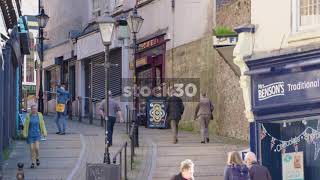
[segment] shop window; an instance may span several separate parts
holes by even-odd
[[[48,100],[55,99],[56,95],[55,94],[56,90],[56,86],[58,82],[58,75],[57,68],[54,68],[46,72],[46,89],[47,93],[46,91],[48,98]]]
[[[281,121],[274,123],[266,123],[260,124],[260,133],[259,137],[260,141],[260,151],[261,153],[260,158],[264,166],[268,167],[273,180],[278,180],[287,179],[288,176],[304,177],[304,179],[313,180],[318,180],[320,176],[320,136],[318,135],[320,132],[320,117],[307,120]]]
[[[35,66],[34,59],[34,53],[32,50],[30,55],[27,55],[26,62],[26,82],[29,83],[35,83],[35,71],[34,64]]]
[[[35,85],[36,81],[35,61],[36,57],[36,51],[34,43],[35,39],[34,38],[33,33],[30,32],[29,34],[30,40],[29,38],[30,46],[30,54],[25,56],[27,57],[26,58],[24,64],[22,73],[23,77],[22,77],[23,82],[30,85],[30,84]]]
[[[293,21],[295,24],[294,31],[298,32],[299,31],[313,30],[320,27],[320,0],[293,0]]]

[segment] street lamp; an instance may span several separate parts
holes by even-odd
[[[105,101],[104,108],[105,114],[108,116],[105,116],[105,148],[104,159],[104,163],[110,164],[110,158],[108,136],[107,125],[109,113],[109,70],[110,66],[109,57],[109,47],[111,44],[111,40],[114,28],[115,20],[110,16],[108,12],[106,14],[98,19],[97,22],[98,23],[102,41],[105,47],[105,61],[104,65],[105,71]]]
[[[39,13],[36,17],[38,22],[39,30],[39,35],[40,51],[39,55],[40,61],[40,83],[38,97],[39,97],[38,104],[38,111],[43,113],[44,109],[43,96],[43,89],[42,80],[43,56],[44,53],[42,52],[44,51],[43,46],[43,41],[44,39],[43,34],[43,30],[46,26],[49,20],[49,17],[45,12],[43,8],[39,8]]]
[[[134,103],[134,116],[135,120],[133,123],[133,125],[135,129],[134,139],[135,147],[139,147],[138,128],[137,119],[138,119],[137,115],[138,105],[136,94],[137,81],[136,66],[136,62],[137,44],[137,40],[136,35],[140,30],[142,26],[144,19],[140,16],[138,15],[136,6],[135,8],[134,6],[132,14],[128,17],[128,25],[130,30],[133,35],[133,55],[134,59],[133,62],[134,66],[133,71],[134,89],[133,101]]]

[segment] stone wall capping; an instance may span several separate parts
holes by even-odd
[[[255,33],[255,27],[256,29],[255,25],[251,24],[245,24],[241,25],[235,28],[235,29],[233,30],[239,34],[244,32]]]

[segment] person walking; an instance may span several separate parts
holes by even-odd
[[[172,90],[170,94],[170,96],[167,100],[167,107],[166,109],[167,119],[170,124],[172,130],[173,136],[173,142],[175,145],[178,141],[178,137],[177,139],[178,133],[178,125],[182,115],[184,111],[184,105],[181,98],[176,96],[175,94],[176,94],[175,90]]]
[[[113,135],[114,125],[116,121],[117,116],[119,117],[120,121],[120,122],[124,122],[120,107],[118,103],[115,99],[111,98],[112,93],[109,90],[109,113],[107,122],[107,129],[108,133],[107,134],[108,142],[108,146],[111,147],[113,142]],[[106,103],[106,99],[103,99],[99,107],[100,111],[100,114],[106,119],[107,114],[106,113],[104,107],[104,106],[107,102]]]
[[[57,111],[56,118],[56,123],[58,130],[59,131],[55,134],[64,135],[66,134],[67,118],[67,103],[70,98],[70,94],[66,89],[65,84],[62,84],[57,90],[57,102],[56,113]]]
[[[176,175],[171,178],[171,180],[194,180],[194,163],[189,159],[185,159],[187,160],[182,161],[180,165],[180,170],[179,174]]]
[[[200,97],[200,101],[197,105],[195,111],[194,120],[199,119],[200,123],[201,141],[201,143],[205,143],[205,142],[209,143],[209,135],[208,128],[210,119],[211,120],[213,120],[213,116],[212,113],[214,109],[214,107],[210,99],[206,97],[206,93],[204,92],[202,92]]]
[[[30,145],[31,153],[31,159],[32,161],[31,168],[35,168],[35,164],[40,167],[39,152],[39,147],[40,141],[42,136],[46,137],[47,135],[45,124],[42,113],[37,111],[37,106],[35,105],[31,105],[31,113],[26,116],[26,118],[23,131],[23,136],[27,139],[27,143]]]
[[[248,168],[249,168],[250,180],[272,180],[272,178],[268,169],[265,167],[259,164],[258,164],[256,156],[253,152],[247,152],[245,156],[245,161]]]
[[[250,179],[249,175],[249,171],[245,164],[243,164],[240,156],[238,152],[234,151],[233,152],[229,152],[228,155],[227,166],[225,167],[224,174],[224,180],[248,180]]]

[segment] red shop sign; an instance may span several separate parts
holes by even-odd
[[[157,38],[154,38],[139,44],[138,47],[139,51],[141,51],[149,48],[160,44],[162,41],[160,37],[155,37]]]

